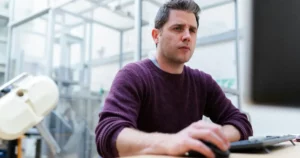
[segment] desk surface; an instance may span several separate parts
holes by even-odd
[[[284,142],[286,143],[282,143],[278,144],[271,148],[268,148],[270,152],[271,153],[250,153],[252,154],[246,153],[248,154],[240,153],[232,153],[230,154],[230,158],[292,158],[299,157],[300,155],[300,144],[299,142],[295,142],[296,146],[295,146],[290,142]],[[169,156],[157,156],[149,155],[145,156],[141,155],[143,156],[133,156],[129,158],[173,158],[175,157]]]

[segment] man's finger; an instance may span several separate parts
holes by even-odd
[[[222,129],[222,126],[217,125],[213,123],[210,123],[202,121],[198,121],[198,122],[193,123],[193,127],[197,129],[208,129],[216,133],[229,148],[230,143],[226,136],[225,135]]]
[[[212,158],[215,157],[215,156],[211,149],[208,147],[202,142],[198,140],[192,139],[193,138],[186,140],[186,141],[185,145],[191,150],[198,152],[202,154],[206,157]]]
[[[189,131],[190,138],[191,137],[196,140],[201,140],[205,141],[210,142],[215,145],[221,150],[228,150],[229,147],[226,142],[223,141],[218,134],[215,133],[208,129],[193,129]]]

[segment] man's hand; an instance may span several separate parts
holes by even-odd
[[[225,125],[222,127],[222,131],[223,130],[225,135],[230,142],[240,141],[239,140],[241,139],[241,135],[237,128],[232,125]]]
[[[219,149],[224,150],[224,151],[229,149],[230,143],[227,139],[223,132],[222,127],[218,125],[212,123],[208,123],[203,121],[199,121],[192,124],[178,133],[170,135],[170,140],[165,144],[165,148],[167,152],[168,155],[177,155],[175,156],[182,155],[191,150],[193,150],[201,153],[207,157],[214,157],[214,156],[213,152],[201,141],[205,141],[210,142],[216,145]]]
[[[214,157],[213,152],[201,141],[206,141],[210,142],[215,145],[222,150],[228,150],[230,144],[223,132],[223,130],[221,126],[212,123],[208,123],[203,121],[199,121],[192,124],[179,132],[174,134],[154,133],[146,133],[133,129],[128,128],[124,128],[120,133],[117,138],[116,146],[120,156],[145,155],[167,155],[180,156],[184,155],[187,151],[193,150],[201,153],[207,157]]]

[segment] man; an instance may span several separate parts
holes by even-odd
[[[228,150],[231,142],[246,139],[252,135],[252,128],[246,116],[233,106],[231,102],[226,97],[217,83],[213,80],[211,76],[201,71],[190,68],[184,65],[191,57],[195,48],[198,25],[200,8],[193,0],[173,0],[164,4],[158,11],[155,21],[155,27],[152,32],[152,36],[157,48],[156,56],[153,60],[147,59],[134,63],[128,64],[118,72],[114,80],[110,91],[106,99],[103,111],[99,114],[99,123],[96,129],[96,143],[99,154],[105,157],[113,157],[133,155],[182,155],[191,150],[197,151],[209,157],[214,157],[213,153],[202,141],[207,141],[212,143],[222,150]],[[214,123],[201,122],[203,115],[208,116]]]

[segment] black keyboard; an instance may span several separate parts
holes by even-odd
[[[238,152],[242,151],[242,152],[259,149],[264,149],[269,146],[272,146],[279,143],[289,141],[294,144],[292,140],[296,138],[296,136],[290,135],[286,135],[282,136],[269,136],[260,138],[256,138],[234,142],[231,143],[230,151],[233,152]]]

